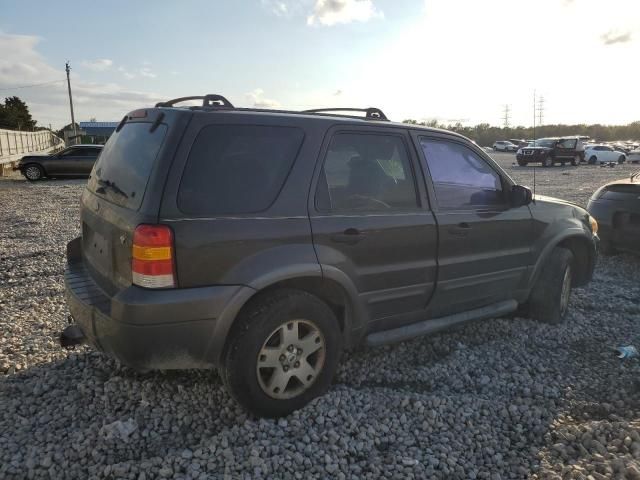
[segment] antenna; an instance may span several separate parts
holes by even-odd
[[[535,143],[536,137],[536,91],[534,88],[533,101],[533,139]]]

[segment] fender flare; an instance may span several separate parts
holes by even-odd
[[[546,261],[554,248],[564,241],[570,238],[579,238],[588,243],[592,243],[585,234],[584,230],[577,227],[569,228],[560,233],[555,235],[552,239],[548,241],[538,257],[529,277],[528,288],[531,289],[535,284]],[[593,264],[593,256],[589,259]]]
[[[315,263],[290,265],[282,269],[260,276],[248,285],[242,286],[229,301],[224,309],[216,320],[210,345],[206,355],[215,365],[222,365],[224,352],[228,336],[237,317],[242,308],[257,294],[271,286],[287,280],[293,280],[297,278],[325,278],[335,281],[344,289],[346,306],[344,330],[345,345],[352,344],[351,333],[354,329],[361,329],[366,321],[366,311],[360,300],[355,286],[348,276],[336,268]]]

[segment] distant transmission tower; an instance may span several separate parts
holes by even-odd
[[[543,125],[544,113],[544,101],[545,101],[543,96],[539,96],[541,97],[538,100],[537,110],[538,112],[538,123],[539,125]]]
[[[504,111],[503,122],[504,128],[509,128],[510,110],[510,106],[507,104],[505,104],[504,107]]]

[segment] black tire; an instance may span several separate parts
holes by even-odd
[[[579,155],[575,155],[573,159],[571,161],[571,165],[574,166],[579,166],[581,161],[581,159]]]
[[[571,289],[573,255],[570,250],[560,247],[555,247],[547,259],[531,292],[528,303],[528,312],[531,317],[539,321],[551,324],[559,324],[565,320],[568,309],[568,302]],[[568,292],[564,292],[565,281],[569,281]],[[563,300],[563,293],[567,293],[566,299]]]
[[[622,164],[624,163],[626,159],[624,155],[621,155],[618,159],[618,164]]]
[[[40,180],[44,177],[44,172],[43,168],[39,165],[31,163],[33,164],[28,164],[22,168],[23,174],[27,180],[34,182]]]
[[[328,305],[314,295],[302,291],[285,289],[267,293],[255,299],[241,313],[230,333],[224,357],[223,365],[219,370],[224,384],[231,396],[246,409],[255,415],[267,417],[279,417],[287,415],[303,407],[314,398],[322,394],[329,388],[342,351],[342,336],[337,319]],[[287,328],[300,320],[306,321],[316,327],[324,341],[324,347],[317,350],[323,359],[315,378],[307,388],[295,376],[295,368],[281,366],[283,372],[290,371],[290,377],[281,393],[277,388],[270,394],[266,393],[261,383],[270,388],[262,377],[264,369],[259,365],[264,359],[260,352],[265,352],[264,348],[271,348],[267,342],[272,339],[279,329]],[[274,398],[272,394],[282,393],[292,386],[304,389],[290,398]],[[296,365],[300,369],[312,364],[304,356]],[[265,368],[272,371],[271,375],[284,375],[278,368]],[[279,339],[284,340],[286,333],[277,333]],[[296,347],[293,351],[293,355],[302,354]],[[279,362],[283,362],[284,355],[280,354]],[[279,347],[286,348],[285,341]]]
[[[522,167],[527,165],[527,162],[526,161],[521,159],[517,159],[517,164]]]
[[[554,163],[554,158],[549,155],[542,160],[542,166],[546,168],[551,167],[553,167]]]
[[[594,155],[589,158],[589,162],[588,160],[589,165],[595,165],[597,162],[597,157]]]

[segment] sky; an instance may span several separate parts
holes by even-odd
[[[235,106],[294,109],[330,107],[379,107],[393,120],[436,120],[446,123],[503,125],[505,105],[509,105],[510,125],[532,125],[534,112],[534,92],[544,99],[543,122],[622,124],[640,120],[640,0],[181,0],[111,0],[107,2],[0,0],[0,98],[16,95],[26,101],[37,123],[57,128],[71,122],[64,67],[69,60],[76,121],[118,121],[128,111],[171,98],[212,93],[224,94]]]

